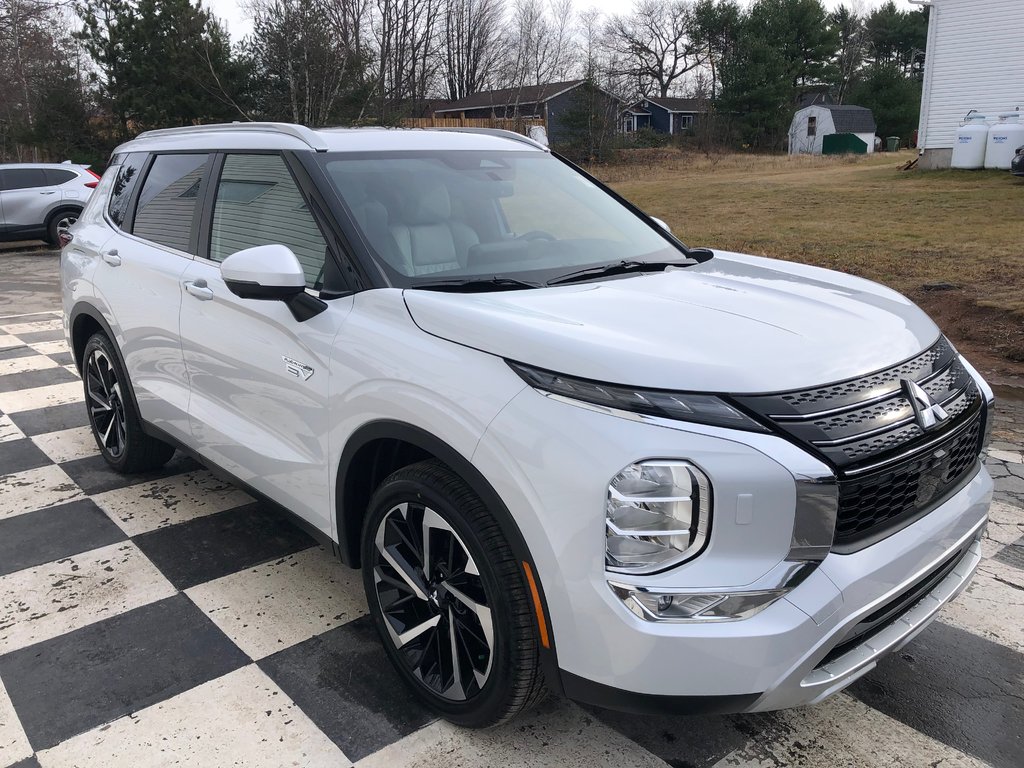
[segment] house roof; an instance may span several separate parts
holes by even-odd
[[[701,113],[707,111],[707,101],[702,99],[690,98],[662,97],[648,97],[643,100],[652,103],[670,112],[693,113]]]
[[[817,106],[831,111],[836,133],[875,133],[876,125],[871,109],[852,105],[840,105],[822,104]]]
[[[542,103],[583,83],[583,79],[519,87],[478,92],[459,100],[447,102],[440,109],[434,109],[435,113],[460,111],[498,106],[534,104]]]

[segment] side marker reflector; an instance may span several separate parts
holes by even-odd
[[[537,586],[531,567],[527,562],[523,561],[522,565],[528,582],[535,610],[541,643],[544,648],[550,648],[550,644],[548,630]]]

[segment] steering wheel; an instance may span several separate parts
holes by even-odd
[[[558,238],[545,231],[541,230],[532,230],[516,237],[515,240],[534,241],[539,240],[554,241]]]

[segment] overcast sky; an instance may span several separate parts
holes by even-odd
[[[205,6],[226,22],[233,41],[237,42],[251,32],[252,25],[250,20],[242,9],[240,0],[202,0]],[[627,0],[576,0],[575,4],[579,10],[594,7],[607,14],[621,13],[633,4]],[[824,0],[825,6],[832,8],[845,2],[850,5],[858,5],[868,9],[884,4],[885,0]],[[908,0],[897,0],[898,5],[913,9]],[[747,0],[740,0],[741,3],[747,4]]]

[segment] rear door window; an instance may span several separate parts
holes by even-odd
[[[48,186],[44,169],[14,168],[0,171],[0,189],[5,191],[43,187]]]
[[[146,153],[131,153],[133,154],[119,156],[120,167],[111,190],[108,206],[108,214],[114,224],[124,228],[127,218],[129,204],[133,193],[138,183],[147,155]]]
[[[170,154],[156,156],[143,183],[136,208],[133,225],[133,235],[184,252],[191,252],[192,233],[199,207],[200,191],[207,167],[208,154]]]

